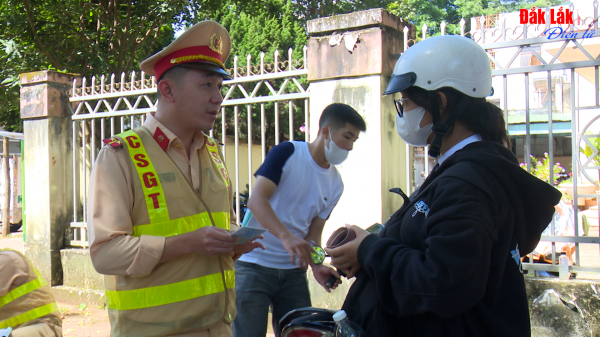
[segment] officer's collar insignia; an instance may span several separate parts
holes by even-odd
[[[213,51],[219,53],[217,54],[222,54],[222,38],[215,33],[211,35],[209,41],[209,48]]]
[[[166,135],[160,128],[161,127],[157,127],[153,136],[153,138],[163,150],[164,151],[166,151],[170,141],[168,137]]]
[[[415,209],[416,209],[412,215],[412,217],[415,217],[417,213],[423,213],[425,216],[426,219],[430,210],[428,205],[422,200],[421,200],[414,204]]]

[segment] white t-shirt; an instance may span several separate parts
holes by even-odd
[[[296,237],[303,238],[307,235],[312,220],[317,216],[326,220],[339,200],[343,191],[343,184],[339,173],[333,164],[327,170],[317,165],[310,153],[307,143],[299,141],[281,143],[272,149],[255,175],[261,175],[273,181],[278,186],[269,200],[270,204],[281,223]],[[287,269],[298,268],[298,262],[295,267],[291,262],[289,253],[285,250],[281,241],[271,233],[266,232],[262,241],[266,248],[265,250],[256,249],[240,257],[240,261],[257,264],[266,267],[280,269]],[[253,216],[249,219],[247,227],[263,228]]]

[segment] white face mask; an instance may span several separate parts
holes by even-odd
[[[404,112],[401,118],[397,113],[396,118],[396,127],[398,135],[407,143],[414,146],[427,146],[427,140],[432,131],[433,124],[431,123],[422,128],[419,126],[426,112],[423,107],[420,107]]]
[[[349,154],[349,150],[345,150],[338,147],[332,139],[331,133],[329,130],[329,145],[326,144],[324,150],[326,159],[330,164],[334,165],[338,165],[345,161]]]

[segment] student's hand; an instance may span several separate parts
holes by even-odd
[[[312,265],[312,271],[314,276],[318,283],[329,293],[331,289],[336,289],[338,285],[342,283],[339,273],[333,269],[329,267],[320,264],[318,265]],[[337,279],[330,289],[325,284],[325,282],[332,276],[330,275],[334,275]]]
[[[314,251],[308,242],[303,239],[294,236],[290,233],[281,238],[281,240],[285,249],[290,255],[292,265],[296,266],[296,256],[298,257],[300,265],[299,266],[300,268],[307,269],[312,260],[310,254],[315,252]]]
[[[212,226],[207,226],[196,230],[190,233],[192,236],[191,244],[193,245],[195,252],[204,255],[210,255],[212,256],[224,254],[232,256],[234,255],[234,249],[236,238],[224,229]]]
[[[357,234],[355,239],[335,248],[325,248],[326,251],[332,259],[331,264],[346,273],[348,279],[353,278],[361,267],[358,261],[357,254],[358,249],[361,243],[369,234],[368,232],[358,226],[352,225],[351,229]],[[345,225],[349,227],[351,225]]]
[[[255,240],[251,240],[247,242],[242,244],[236,244],[234,247],[234,251],[235,255],[232,256],[237,257],[238,257],[251,251],[257,248],[259,248],[265,251],[265,247],[263,243],[254,241]],[[263,238],[262,234],[261,236],[257,237],[257,239],[263,239]]]

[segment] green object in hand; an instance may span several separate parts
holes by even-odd
[[[372,234],[378,234],[382,231],[384,227],[382,224],[377,223],[372,225],[367,228],[366,227],[366,231]]]
[[[326,255],[324,249],[319,246],[314,245],[312,247],[315,252],[313,253],[311,253],[311,259],[314,264],[320,264],[324,262]]]

